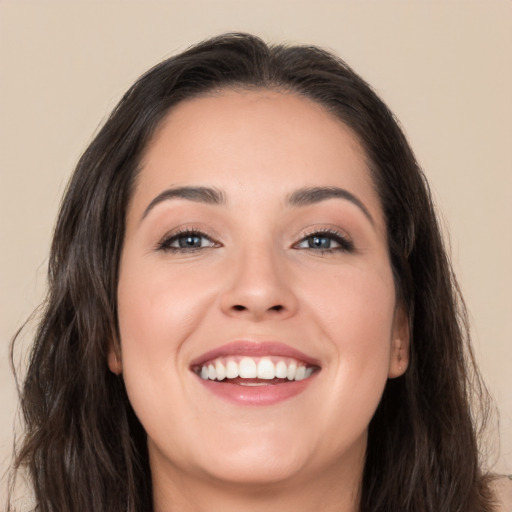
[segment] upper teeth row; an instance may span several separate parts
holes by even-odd
[[[300,381],[308,377],[312,374],[314,369],[296,361],[292,360],[285,361],[281,359],[275,363],[268,357],[264,357],[258,360],[248,357],[243,357],[238,361],[234,359],[228,359],[224,362],[220,360],[213,361],[200,367],[200,377],[206,380],[216,380],[221,381],[225,379],[246,378],[272,379],[277,378]]]

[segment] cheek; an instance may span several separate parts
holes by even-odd
[[[338,273],[332,273],[323,277],[316,275],[303,285],[309,292],[303,295],[310,309],[316,313],[318,324],[323,326],[330,334],[331,338],[341,344],[340,348],[350,352],[368,349],[376,349],[382,344],[382,340],[390,341],[395,307],[395,294],[394,285],[391,273],[388,268],[358,267],[353,266]]]
[[[356,392],[353,387],[357,382],[358,392],[370,395],[374,394],[378,397],[388,376],[395,307],[395,294],[393,280],[391,274],[387,269],[361,268],[357,267],[336,275],[331,275],[323,280],[316,279],[308,284],[307,307],[322,332],[322,337],[329,346],[333,356],[330,360],[332,368],[337,373],[332,377],[342,394],[346,389]]]
[[[197,273],[192,277],[183,278],[184,272],[171,272],[164,266],[153,265],[145,267],[139,260],[137,267],[126,257],[122,262],[118,290],[118,313],[122,358],[123,376],[128,394],[133,407],[146,429],[150,430],[158,411],[162,410],[162,396],[171,403],[178,403],[186,392],[182,389],[183,375],[189,367],[183,363],[182,347],[201,322],[211,301],[210,287],[197,287],[201,277]]]
[[[148,356],[153,353],[157,358],[163,355],[160,351],[167,352],[171,355],[176,353],[176,349],[189,333],[195,329],[210,299],[208,292],[211,288],[197,272],[193,273],[176,271],[171,273],[165,264],[145,267],[139,264],[136,272],[130,269],[134,267],[128,259],[121,269],[118,291],[118,310],[122,347],[125,352],[139,351]],[[198,286],[198,282],[203,282],[204,286]],[[146,350],[151,347],[151,351]]]

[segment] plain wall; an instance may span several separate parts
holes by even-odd
[[[9,466],[17,393],[7,359],[11,336],[43,298],[48,249],[58,205],[73,166],[102,121],[134,80],[151,65],[201,39],[226,31],[250,31],[272,42],[311,43],[333,49],[373,86],[401,121],[405,131],[431,183],[443,220],[451,235],[452,256],[471,315],[476,354],[489,387],[501,413],[499,454],[490,459],[497,471],[512,473],[512,40],[512,1],[391,1],[259,0],[163,1],[16,1],[0,1],[0,404],[0,474]],[[26,356],[21,349],[16,353],[21,369]],[[24,346],[30,342],[30,329],[26,332]]]

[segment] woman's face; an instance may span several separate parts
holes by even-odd
[[[352,131],[314,102],[297,95],[262,90],[225,92],[180,103],[166,118],[147,149],[128,211],[118,290],[118,305],[122,363],[109,354],[110,369],[123,375],[130,401],[147,434],[153,476],[205,478],[234,482],[297,482],[320,475],[354,474],[362,471],[368,426],[388,378],[400,375],[406,368],[408,333],[402,310],[397,307],[382,210],[367,167],[363,151]]]

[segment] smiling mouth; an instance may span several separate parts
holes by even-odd
[[[218,357],[191,368],[203,380],[228,383],[244,386],[264,386],[288,383],[307,379],[319,370],[318,366],[308,364],[302,361],[289,357],[267,356],[260,357],[238,356]]]
[[[270,341],[261,341],[237,340],[218,347],[200,356],[191,362],[190,369],[206,390],[216,396],[238,406],[267,406],[274,405],[298,396],[312,386],[321,370],[320,361],[287,344]]]

